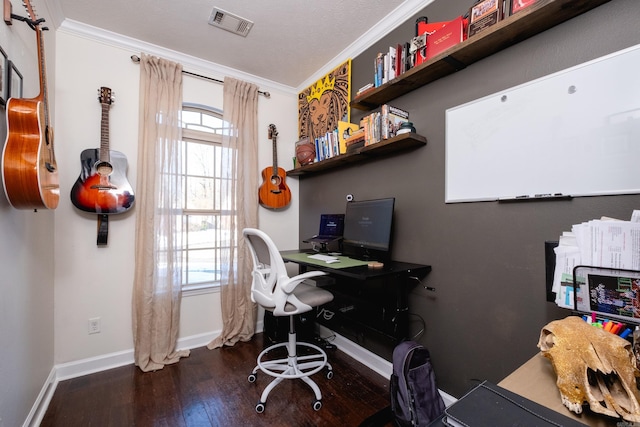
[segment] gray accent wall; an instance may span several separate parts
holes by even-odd
[[[396,200],[393,259],[431,265],[434,270],[410,294],[413,334],[420,330],[419,317],[425,320],[426,329],[418,340],[430,349],[440,390],[458,397],[482,379],[498,382],[539,351],[536,346],[541,328],[550,321],[571,314],[546,301],[545,282],[544,241],[553,240],[574,224],[606,216],[629,220],[633,209],[640,209],[640,195],[575,198],[569,201],[541,201],[517,203],[486,202],[445,204],[445,113],[447,109],[582,63],[640,43],[640,4],[635,0],[613,0],[608,3],[471,65],[467,68],[394,100],[390,104],[409,111],[418,133],[429,139],[426,146],[362,164],[358,164],[300,179],[300,237],[316,233],[320,213],[344,213],[347,193],[359,200],[394,196]],[[373,79],[373,59],[376,53],[414,36],[414,17],[352,60],[352,92]],[[464,13],[472,2],[468,0],[437,0],[415,16],[427,16],[430,22],[450,20]],[[556,160],[581,173],[570,158]],[[357,123],[364,113],[353,109],[352,122]],[[427,291],[422,285],[436,288],[435,292]]]

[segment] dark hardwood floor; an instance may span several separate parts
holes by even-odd
[[[327,350],[334,373],[333,379],[327,379],[325,369],[313,376],[323,393],[322,408],[318,411],[312,410],[313,394],[310,388],[300,380],[284,381],[271,392],[264,413],[258,414],[255,409],[263,389],[272,378],[259,373],[256,383],[249,383],[247,377],[255,365],[257,355],[263,348],[263,334],[258,334],[249,342],[214,350],[203,348],[192,349],[190,356],[159,371],[145,373],[132,365],[59,382],[40,427],[57,426],[73,427],[106,426],[189,426],[357,426],[368,417],[389,404],[388,380],[338,350]]]

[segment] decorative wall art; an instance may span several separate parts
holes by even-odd
[[[324,136],[327,132],[331,132],[338,127],[338,121],[350,122],[350,111],[351,59],[348,60],[306,89],[298,95],[299,123],[299,138],[309,137],[311,141],[320,136]]]

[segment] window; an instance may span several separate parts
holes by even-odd
[[[225,129],[221,111],[209,107],[184,103],[182,113],[184,194],[183,207],[183,217],[185,233],[183,251],[183,291],[192,291],[218,289],[221,278],[220,269],[221,251],[227,249],[229,244],[228,232],[221,229],[222,217],[225,213],[223,203],[220,197],[221,182],[226,178],[221,177],[222,135]]]

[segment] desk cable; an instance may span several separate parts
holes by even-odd
[[[418,277],[414,276],[409,276],[408,278],[416,281],[425,289],[429,291],[435,292],[437,288],[433,287],[427,286],[424,284],[422,282]]]

